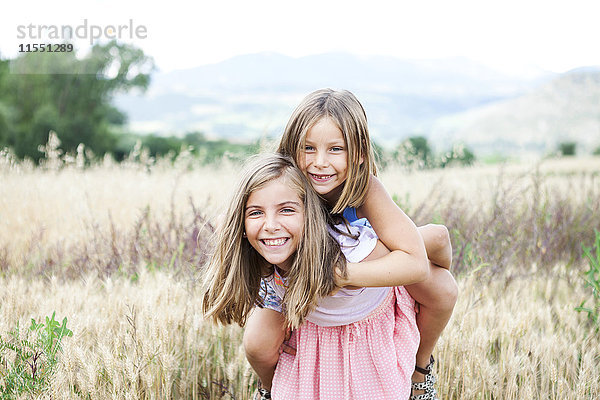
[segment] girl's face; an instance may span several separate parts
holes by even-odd
[[[335,204],[341,193],[347,176],[348,164],[348,153],[343,134],[334,121],[327,117],[323,117],[312,126],[308,131],[306,135],[304,151],[301,154],[298,163],[301,170],[306,173],[315,191],[324,197],[331,204]]]
[[[244,214],[245,230],[247,238],[252,247],[268,262],[277,266],[284,271],[288,271],[292,264],[294,255],[300,242],[304,226],[304,205],[295,190],[281,177],[267,183],[261,188],[251,193],[247,201]]]

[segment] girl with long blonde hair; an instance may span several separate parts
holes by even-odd
[[[291,239],[285,245],[291,258],[285,268],[288,288],[283,304],[286,310],[286,325],[296,329],[316,305],[316,300],[327,295],[336,289],[334,268],[345,271],[345,261],[338,245],[327,231],[327,221],[329,217],[320,200],[303,175],[290,159],[279,155],[266,154],[255,157],[249,161],[236,188],[222,224],[217,233],[216,247],[205,272],[205,290],[202,307],[205,316],[223,324],[236,323],[243,326],[250,312],[256,304],[263,305],[259,295],[261,279],[272,275],[276,267],[261,255],[260,250],[253,247],[246,232],[246,225],[255,219],[253,214],[246,217],[249,197],[270,183],[280,181],[292,189],[302,204],[294,205],[295,210],[283,210],[288,214],[302,215],[302,229],[293,248]],[[262,210],[255,210],[254,214],[260,214]]]

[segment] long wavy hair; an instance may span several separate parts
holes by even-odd
[[[342,132],[348,151],[347,177],[341,194],[335,205],[332,205],[331,213],[340,213],[347,207],[358,207],[363,204],[366,196],[371,175],[377,175],[374,154],[369,135],[366,114],[362,105],[352,93],[346,90],[321,89],[307,95],[294,111],[288,122],[278,148],[279,153],[292,157],[297,164],[301,166],[300,158],[305,157],[304,152],[307,131],[322,118],[330,118]]]
[[[278,154],[261,154],[249,160],[236,187],[231,201],[223,222],[216,232],[216,247],[204,274],[203,285],[202,311],[207,318],[226,324],[235,322],[243,326],[251,309],[256,305],[262,306],[262,300],[259,295],[260,279],[273,273],[273,268],[250,244],[244,236],[244,219],[246,203],[251,193],[260,189],[273,180],[283,177],[282,184],[287,184],[296,192],[304,207],[304,228],[290,268],[287,275],[287,289],[283,301],[287,322],[290,327],[298,327],[315,307],[318,299],[327,295],[336,287],[334,277],[335,268],[339,268],[345,276],[346,270],[346,262],[338,244],[328,232],[327,225],[331,220],[320,199],[304,175],[295,165],[291,158]]]

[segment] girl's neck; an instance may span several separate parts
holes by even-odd
[[[321,195],[324,200],[325,200],[327,207],[327,208],[331,209],[335,206],[341,195],[342,189],[343,189],[343,185],[341,185],[336,188],[329,192],[329,193]]]
[[[288,273],[287,269],[281,268],[281,267],[277,265],[273,265],[274,268],[281,277],[285,277],[287,274]]]

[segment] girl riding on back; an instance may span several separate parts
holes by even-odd
[[[285,129],[278,151],[293,158],[327,206],[332,214],[342,214],[350,223],[360,220],[372,227],[379,238],[391,253],[376,260],[347,264],[347,276],[337,275],[338,286],[350,285],[364,287],[392,286],[396,272],[417,266],[428,269],[429,276],[425,281],[405,287],[419,305],[417,321],[421,337],[413,377],[413,396],[421,395],[419,399],[436,399],[432,372],[433,362],[432,351],[451,315],[457,296],[457,284],[448,270],[451,263],[451,248],[447,228],[437,225],[428,225],[418,228],[393,201],[378,179],[364,109],[351,92],[325,89],[310,93],[294,111]],[[271,286],[264,284],[265,308],[256,308],[249,318],[244,335],[244,343],[248,360],[259,376],[264,386],[269,387],[286,330]]]

